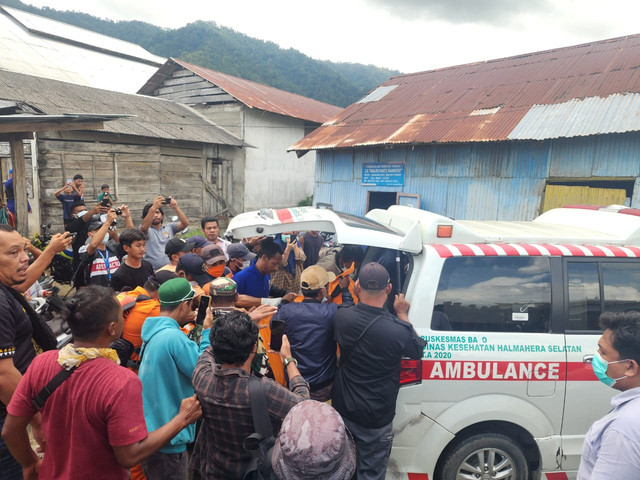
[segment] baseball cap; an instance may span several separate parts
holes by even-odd
[[[94,215],[88,223],[87,229],[87,233],[98,229],[101,228],[104,222],[101,220],[100,215]]]
[[[191,236],[186,240],[190,243],[194,243],[195,245],[194,249],[195,248],[201,248],[211,242],[209,242],[202,236]]]
[[[256,256],[256,254],[249,251],[246,246],[242,243],[234,243],[227,246],[227,253],[230,259],[237,258],[242,258],[243,260],[247,260],[252,261]]]
[[[158,296],[161,306],[174,307],[194,297],[195,293],[193,289],[187,280],[183,278],[174,278],[163,283],[158,290]]]
[[[169,256],[181,252],[188,252],[195,248],[195,243],[188,242],[181,238],[174,237],[169,240],[165,246],[165,254]]]
[[[385,267],[376,262],[371,262],[366,264],[361,268],[358,279],[361,288],[368,290],[381,290],[387,287],[390,281],[389,275]]]
[[[154,282],[159,286],[163,284],[167,281],[174,278],[178,278],[176,274],[169,270],[161,270],[154,273],[150,278]]]
[[[186,273],[192,276],[199,286],[201,287],[213,279],[211,276],[206,273],[208,267],[201,257],[194,253],[186,253],[179,259],[176,270],[182,270]]]
[[[356,465],[356,451],[354,442],[342,419],[335,409],[328,404],[312,400],[305,400],[294,406],[285,417],[273,448],[272,467],[278,478],[282,480],[300,480],[312,478],[316,480],[347,479],[352,478]]]
[[[333,272],[328,272],[323,268],[317,265],[313,265],[305,269],[301,274],[301,286],[302,290],[318,290],[326,286],[330,282],[334,281],[336,277]]]
[[[237,286],[236,282],[229,278],[225,277],[220,277],[213,280],[210,284],[210,294],[217,297],[230,296],[234,296],[237,292]]]
[[[209,244],[203,248],[200,256],[208,265],[212,265],[222,260],[226,262],[226,257],[223,252],[221,248],[215,244]]]

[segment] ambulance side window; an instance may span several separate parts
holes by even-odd
[[[568,287],[569,307],[569,316],[567,330],[600,331],[598,324],[598,319],[601,313],[600,284],[598,270],[598,264],[595,262],[567,262]]]
[[[618,312],[625,312],[631,310],[640,310],[640,262],[628,262],[603,262],[601,266],[604,301],[603,311]]]
[[[551,288],[550,260],[546,257],[479,257],[455,257],[446,259],[439,282],[431,328],[435,330],[494,332],[549,332],[550,318]]]

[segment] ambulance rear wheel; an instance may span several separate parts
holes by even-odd
[[[500,434],[489,433],[474,435],[460,442],[449,454],[442,467],[442,480],[528,480],[528,471],[527,462],[521,449],[517,443],[507,436]]]

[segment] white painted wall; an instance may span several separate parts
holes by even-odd
[[[246,148],[244,202],[245,211],[268,207],[275,208],[294,206],[300,201],[313,193],[315,166],[315,152],[310,152],[298,159],[294,152],[286,152],[288,148],[304,136],[304,121],[255,109],[244,108],[244,140],[254,148]]]

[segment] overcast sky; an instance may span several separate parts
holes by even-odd
[[[408,73],[571,45],[636,33],[640,33],[640,2],[636,0],[327,0],[320,2],[301,0],[183,0],[178,2],[163,0],[24,0],[36,6],[47,6],[61,10],[75,10],[114,20],[140,20],[168,28],[176,28],[196,20],[209,20],[254,37],[275,42],[284,48],[294,48],[316,59],[374,64]]]

